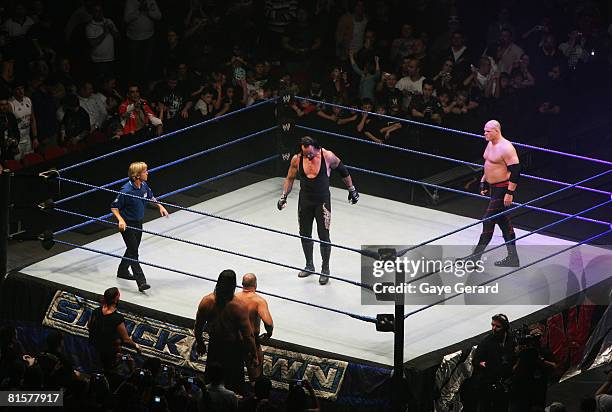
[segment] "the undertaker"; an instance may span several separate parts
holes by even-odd
[[[294,180],[298,177],[300,181],[300,189],[298,205],[299,232],[301,236],[311,238],[312,232],[313,220],[316,220],[318,236],[321,241],[330,242],[329,230],[331,219],[331,207],[329,186],[331,170],[335,169],[339,172],[345,185],[349,190],[348,199],[351,204],[357,203],[359,195],[353,184],[350,174],[339,158],[332,152],[321,147],[315,139],[305,136],[300,140],[300,152],[292,157],[287,176],[285,180],[281,197],[277,204],[278,209],[282,210],[287,204],[287,197],[291,191]],[[307,277],[314,271],[313,254],[313,240],[301,239],[306,262],[305,270],[299,272],[298,277]],[[319,282],[322,286],[328,282],[329,264],[331,245],[321,243],[320,248],[322,259],[322,267]]]

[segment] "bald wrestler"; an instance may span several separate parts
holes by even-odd
[[[197,351],[200,356],[207,352],[207,365],[217,362],[223,366],[225,387],[239,394],[244,394],[244,353],[247,353],[253,368],[257,367],[257,350],[254,336],[246,305],[243,301],[235,298],[236,276],[235,272],[231,270],[224,270],[219,276],[214,292],[203,297],[198,307],[194,329],[197,346]],[[205,344],[202,334],[205,329],[209,335],[208,352]]]
[[[243,276],[242,281],[243,290],[235,295],[237,299],[244,303],[247,308],[248,315],[255,337],[257,349],[257,356],[258,362],[255,368],[253,364],[247,360],[247,369],[250,381],[254,382],[258,377],[262,375],[263,365],[263,354],[261,344],[265,344],[271,337],[273,332],[273,321],[269,311],[267,301],[262,297],[256,293],[257,285],[257,276],[252,273],[248,273]],[[260,334],[260,328],[261,322],[263,322],[266,333]]]
[[[480,182],[480,194],[485,195],[490,194],[490,200],[483,218],[489,217],[505,210],[512,204],[519,179],[521,168],[516,150],[510,141],[503,137],[500,123],[495,120],[489,120],[484,127],[484,135],[488,143],[484,152],[484,172]],[[478,243],[473,252],[475,259],[479,259],[482,253],[491,240],[493,235],[495,224],[499,225],[506,243],[516,238],[508,213],[494,219],[483,222],[483,230]],[[520,264],[515,242],[513,241],[507,244],[508,254],[506,258],[495,262],[495,266],[508,267],[518,267]]]

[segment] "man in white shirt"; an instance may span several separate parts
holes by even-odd
[[[500,72],[504,72],[510,74],[513,68],[514,64],[519,62],[521,57],[525,52],[517,45],[513,42],[512,33],[509,29],[502,29],[499,44],[497,51],[497,63]]]
[[[26,10],[23,4],[19,3],[15,5],[14,15],[10,18],[5,21],[3,25],[4,31],[6,31],[11,38],[21,37],[27,34],[30,28],[34,25],[34,21],[26,15]]]
[[[418,94],[422,94],[422,84],[425,77],[420,75],[420,68],[419,61],[411,57],[407,62],[406,67],[408,75],[403,77],[396,83],[395,88],[403,92],[403,98],[402,106],[404,110],[408,110],[413,95]]]
[[[14,89],[13,95],[9,100],[12,111],[17,120],[17,124],[20,135],[20,139],[18,145],[19,149],[19,153],[15,155],[15,159],[19,160],[28,153],[32,153],[38,146],[37,133],[37,127],[31,101],[24,93],[24,85],[21,83],[16,83]]]
[[[154,35],[155,21],[159,21],[162,16],[161,12],[155,0],[126,0],[124,11],[124,20],[126,24],[126,35],[128,39],[128,56],[130,71],[130,80],[137,80],[143,83],[147,81],[146,75],[150,71],[150,67],[154,44]]]
[[[90,57],[96,69],[98,76],[112,72],[112,64],[115,60],[115,40],[118,40],[120,35],[113,21],[104,17],[102,6],[98,4],[93,7],[93,18],[85,27],[86,36],[91,47],[90,52]]]
[[[78,96],[80,105],[89,115],[92,130],[99,129],[107,117],[106,101],[106,97],[100,93],[94,93],[92,82],[85,81],[80,87]]]

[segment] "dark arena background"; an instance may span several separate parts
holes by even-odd
[[[581,0],[501,1],[462,0],[366,1],[328,0],[82,0],[0,1],[0,230],[0,406],[62,404],[65,410],[236,411],[612,411],[612,221],[612,13],[609,2]],[[271,336],[262,336],[258,371],[247,368],[254,357],[246,350],[252,333],[267,331],[245,301],[241,279],[246,273],[256,274],[261,316],[269,310],[274,326]],[[235,296],[223,307],[219,285],[202,336],[193,326],[201,299],[215,291],[219,274],[228,268],[237,274]],[[309,189],[316,180],[326,186],[324,161],[329,170],[330,201],[321,205],[312,234],[302,228]],[[94,314],[116,309],[109,347],[101,347]],[[402,260],[447,262],[454,270],[399,270],[393,263]],[[127,219],[125,206],[114,210],[128,222],[124,233],[110,208],[122,203],[146,205],[144,218]],[[458,264],[482,263],[484,272],[460,274]],[[228,371],[237,362],[245,381],[235,386]],[[133,162],[147,163],[148,180],[141,169],[129,178],[128,169]],[[125,251],[129,236],[141,238],[135,256]],[[486,250],[480,244],[492,222],[495,228]],[[223,347],[220,363],[212,362],[215,345]],[[303,263],[307,247],[314,248],[314,262]],[[372,270],[391,266],[386,279]],[[139,263],[147,277],[145,283],[134,270]],[[520,164],[520,178],[510,174],[514,163]],[[485,179],[496,172],[508,177],[495,181]],[[315,145],[301,144],[304,135],[315,139]],[[141,191],[146,180],[155,198]],[[502,190],[496,201],[490,192]]]

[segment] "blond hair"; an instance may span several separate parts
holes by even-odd
[[[134,162],[130,164],[128,171],[128,176],[132,179],[134,179],[139,176],[139,174],[146,170],[147,170],[148,166],[145,162]]]

